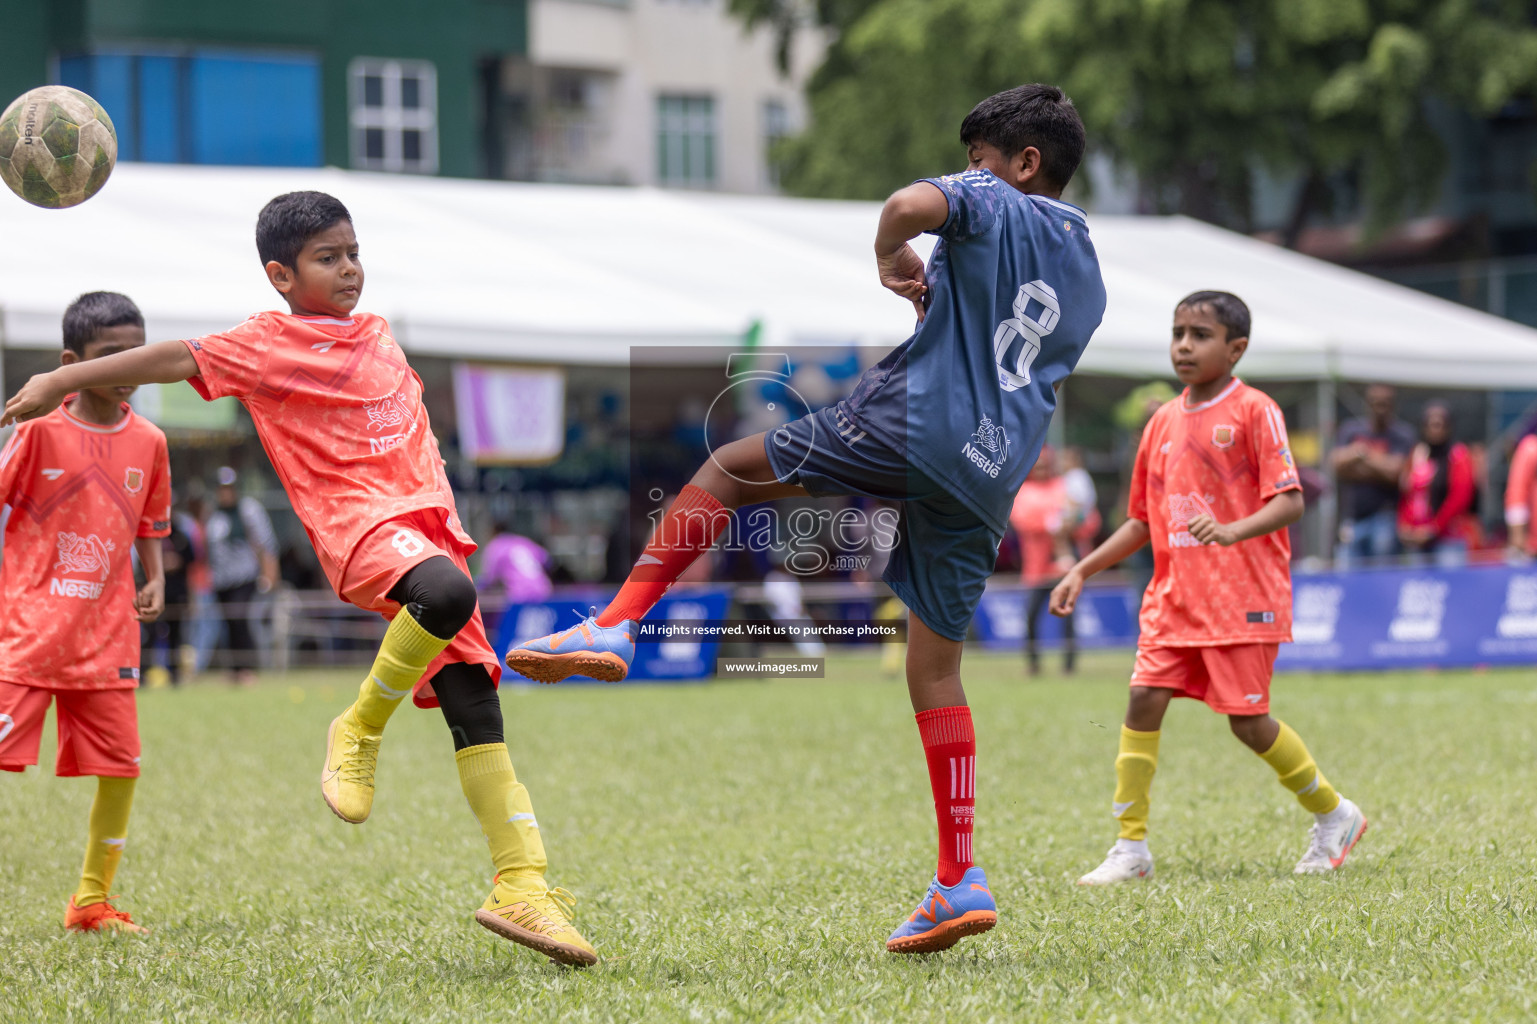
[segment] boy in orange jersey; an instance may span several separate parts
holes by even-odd
[[[0,453],[0,505],[10,505],[0,572],[0,696],[0,769],[18,772],[37,763],[45,715],[51,702],[57,701],[57,776],[98,776],[97,791],[89,817],[89,839],[79,887],[66,904],[65,927],[71,931],[146,932],[112,904],[109,891],[123,852],[140,757],[135,695],[139,674],[139,621],[153,621],[163,609],[164,590],[160,539],[170,532],[170,476],[166,438],[158,428],[135,414],[126,402],[133,387],[97,387],[66,395],[62,408],[19,427]],[[143,316],[131,300],[118,293],[94,292],[77,298],[64,313],[62,363],[67,367],[144,346]],[[135,588],[130,548],[138,554],[147,582]]]
[[[187,380],[207,399],[233,395],[243,403],[339,597],[391,620],[384,641],[355,702],[330,724],[321,781],[322,796],[338,818],[360,824],[371,812],[377,754],[386,721],[410,692],[420,707],[440,706],[453,738],[461,787],[487,839],[497,873],[494,890],[474,916],[485,927],[561,962],[580,966],[597,962],[596,953],[570,922],[571,894],[545,884],[546,857],[528,793],[515,777],[505,741],[498,693],[500,663],[487,640],[465,561],[476,545],[462,529],[422,398],[422,385],[380,316],[354,313],[365,279],[350,214],[334,196],[299,191],[272,199],[259,215],[255,240],[267,278],[288,304],[289,313],[260,313],[226,333],[166,343],[34,377],[6,406],[4,420],[41,416],[75,387]]]
[[[1078,881],[1087,886],[1150,878],[1154,863],[1146,842],[1150,794],[1164,714],[1173,696],[1198,698],[1228,718],[1233,734],[1275,769],[1280,781],[1315,818],[1308,848],[1295,870],[1297,874],[1326,873],[1339,867],[1367,827],[1362,811],[1332,788],[1295,732],[1269,715],[1269,688],[1279,643],[1291,641],[1290,546],[1286,527],[1303,516],[1303,499],[1282,416],[1276,402],[1231,375],[1248,344],[1250,313],[1238,296],[1206,290],[1186,297],[1176,306],[1170,355],[1185,392],[1156,411],[1142,435],[1131,485],[1127,520],[1107,541],[1072,568],[1052,594],[1052,612],[1069,615],[1086,579],[1152,542],[1156,569],[1142,606],[1138,649],[1117,761],[1113,812],[1120,822],[1120,837],[1101,865]]]

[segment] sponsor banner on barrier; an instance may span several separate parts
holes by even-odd
[[[1280,645],[1277,670],[1339,670],[1405,667],[1537,664],[1537,567],[1491,565],[1456,569],[1384,569],[1294,576],[1293,583],[1293,643]],[[717,627],[728,613],[730,590],[724,588],[693,591],[663,598],[647,622],[670,624],[669,636],[639,644],[631,679],[699,679],[713,672],[722,638]],[[1133,594],[1126,586],[1087,587],[1080,598],[1074,624],[1082,648],[1132,647],[1137,639]],[[975,636],[986,649],[1018,651],[1023,647],[1029,591],[999,587],[984,593],[974,622]],[[575,624],[574,599],[510,607],[498,631],[498,649]],[[1041,647],[1060,644],[1062,623],[1042,607],[1038,621]],[[873,602],[849,601],[837,608],[853,624]],[[849,640],[834,628],[815,639],[839,642]],[[605,604],[610,594],[596,592],[580,604]],[[746,639],[783,643],[809,638],[788,636]],[[885,625],[871,618],[863,625]],[[678,628],[697,621],[697,629]],[[866,641],[888,637],[854,637]]]
[[[1432,665],[1527,664],[1537,661],[1537,568],[1498,565],[1452,569],[1391,569],[1294,577],[1294,643],[1282,646],[1276,667],[1347,669]]]
[[[1293,576],[1293,643],[1281,645],[1276,669],[1309,670],[1371,669],[1436,665],[1537,664],[1537,566],[1490,565],[1460,568],[1397,568]],[[1081,647],[1134,646],[1138,635],[1128,587],[1085,588],[1075,621]],[[1015,650],[1022,648],[1028,591],[998,588],[985,594],[976,619],[977,638],[990,649]],[[1060,643],[1062,623],[1042,608],[1038,622],[1040,644],[1046,648]]]
[[[1138,631],[1133,612],[1132,594],[1127,586],[1087,587],[1080,596],[1074,619],[1077,644],[1086,648],[1123,647],[1135,645]],[[1024,642],[1026,613],[1031,592],[1019,589],[989,589],[982,598],[974,622],[975,635],[986,649],[1021,650]],[[1062,636],[1062,620],[1052,616],[1043,604],[1037,616],[1038,641],[1043,647],[1058,644]]]
[[[704,631],[678,631],[684,635],[638,645],[627,681],[700,679],[712,675],[721,639]],[[504,654],[513,645],[576,625],[580,613],[573,612],[573,599],[516,605],[507,608],[497,632],[496,649]],[[730,596],[729,589],[690,590],[662,598],[647,620],[677,624],[695,621],[718,621],[725,618]],[[594,594],[583,600],[581,607],[606,605],[613,593]],[[504,680],[513,682],[524,681],[515,673],[504,673]],[[586,677],[572,677],[580,681]]]

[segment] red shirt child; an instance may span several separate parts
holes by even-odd
[[[63,396],[63,406],[19,426],[0,452],[0,505],[10,506],[0,567],[0,650],[0,769],[17,772],[37,763],[47,709],[55,703],[58,734],[57,776],[98,776],[81,881],[65,907],[65,928],[76,931],[146,931],[110,903],[110,889],[124,849],[135,781],[140,773],[140,746],[135,699],[140,663],[140,621],[153,621],[163,609],[164,589],[160,539],[170,533],[170,474],[165,434],[125,404],[133,388],[102,387]],[[65,366],[144,347],[143,316],[128,297],[108,291],[82,294],[66,311],[63,324]],[[135,585],[132,558],[136,551],[145,573],[144,587]]]
[[[1243,302],[1231,293],[1210,291],[1189,295],[1176,306],[1170,355],[1185,392],[1155,412],[1141,439],[1131,483],[1127,523],[1070,571],[1052,594],[1052,612],[1069,615],[1086,578],[1120,561],[1151,540],[1156,571],[1144,598],[1129,704],[1121,734],[1113,809],[1121,834],[1103,863],[1079,882],[1096,886],[1150,877],[1154,864],[1145,838],[1163,716],[1172,696],[1193,697],[1228,717],[1233,734],[1263,758],[1315,819],[1308,849],[1294,870],[1302,874],[1337,869],[1366,828],[1365,816],[1327,782],[1296,732],[1268,715],[1270,683],[1279,643],[1291,640],[1290,544],[1285,528],[1303,515],[1303,499],[1281,412],[1274,401],[1231,375],[1248,346],[1250,314]]]
[[[467,560],[475,545],[462,529],[422,399],[422,387],[381,317],[355,312],[365,277],[350,213],[334,196],[299,191],[272,199],[257,218],[257,250],[269,283],[284,297],[290,312],[258,314],[233,330],[185,342],[164,342],[103,360],[89,369],[70,367],[35,377],[7,404],[1,421],[39,417],[54,409],[68,387],[187,380],[206,398],[235,397],[243,403],[338,596],[391,621],[355,701],[328,728],[320,783],[323,800],[337,817],[358,825],[371,815],[378,753],[388,719],[409,692],[420,706],[440,705],[453,737],[461,787],[485,834],[496,873],[493,891],[474,916],[486,928],[565,964],[594,964],[597,955],[568,919],[569,901],[544,882],[547,859],[529,796],[513,772],[496,691],[501,665],[486,637]]]

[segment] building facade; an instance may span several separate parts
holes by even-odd
[[[770,29],[746,30],[721,0],[271,0],[258,4],[167,0],[5,0],[5,30],[0,37],[0,103],[44,82],[61,82],[95,95],[115,121],[122,160],[236,165],[313,166],[519,180],[674,186],[754,193],[776,189],[772,145],[803,120],[802,86],[822,54],[819,35],[808,28],[795,43],[791,68],[780,70]]]
[[[502,60],[485,139],[489,176],[525,180],[699,188],[744,193],[775,191],[774,141],[798,129],[804,118],[803,87],[825,49],[820,33],[807,27],[793,42],[789,68],[778,67],[773,33],[766,27],[750,31],[729,13],[725,0],[529,0],[527,53]]]
[[[44,82],[60,82],[91,92],[111,114],[119,135],[120,159],[162,162],[281,166],[330,166],[475,177],[483,172],[478,134],[484,122],[482,72],[527,49],[526,0],[266,0],[261,3],[211,3],[195,0],[6,0],[5,32],[0,32],[0,94],[8,98]]]

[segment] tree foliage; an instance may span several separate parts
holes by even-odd
[[[771,22],[787,46],[798,18],[813,17],[836,34],[827,59],[809,85],[810,125],[782,150],[786,187],[805,195],[877,198],[917,177],[956,167],[964,158],[956,133],[961,119],[977,99],[1026,81],[1055,81],[1073,97],[1088,127],[1092,146],[1135,174],[1147,206],[1162,212],[1182,212],[1247,230],[1258,176],[1298,182],[1291,236],[1335,182],[1350,183],[1374,226],[1421,207],[1437,192],[1447,163],[1442,127],[1461,114],[1488,117],[1514,101],[1528,102],[1537,86],[1537,25],[1525,0],[820,0],[809,8],[796,0],[732,0],[733,9],[750,22]]]

